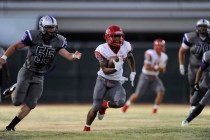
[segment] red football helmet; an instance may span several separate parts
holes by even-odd
[[[164,52],[165,51],[165,47],[166,45],[165,40],[159,38],[155,40],[153,44],[154,50],[158,53]]]
[[[123,45],[124,39],[124,34],[121,28],[118,26],[113,25],[113,26],[108,27],[106,30],[105,35],[105,39],[107,43],[111,46],[115,47],[119,47]],[[114,41],[114,36],[118,36],[119,35],[121,36],[119,42]]]

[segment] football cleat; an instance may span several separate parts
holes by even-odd
[[[4,98],[8,98],[12,93],[15,89],[16,88],[16,84],[13,85],[5,90],[2,94],[3,99]]]
[[[107,108],[103,108],[99,110],[98,113],[98,119],[101,120],[104,118],[105,112]]]
[[[155,114],[157,113],[157,109],[155,108],[153,108],[152,113]]]
[[[91,128],[86,126],[85,126],[83,130],[84,131],[91,131]]]
[[[108,107],[107,104],[109,103],[105,100],[103,100],[102,105],[102,110],[101,108],[98,112],[98,119],[101,120],[104,118],[105,112]]]
[[[4,131],[6,132],[10,132],[15,131],[15,128],[13,127],[9,127],[7,126]]]
[[[125,113],[127,110],[129,106],[128,105],[124,105],[122,108],[122,112]]]
[[[190,123],[186,120],[184,120],[183,122],[182,120],[181,126],[184,127],[188,126],[189,124]]]

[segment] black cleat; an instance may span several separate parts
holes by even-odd
[[[15,131],[15,128],[13,127],[9,127],[7,126],[4,131],[7,132]]]
[[[2,95],[3,98],[8,98],[12,93],[15,89],[16,88],[16,84],[13,85],[5,90]]]

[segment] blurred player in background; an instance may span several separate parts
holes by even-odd
[[[180,74],[184,76],[186,72],[185,69],[184,62],[185,64],[185,55],[188,50],[190,54],[189,59],[188,70],[187,72],[188,76],[188,80],[190,88],[190,97],[192,96],[194,92],[193,90],[195,79],[196,73],[200,65],[203,53],[206,51],[210,50],[210,47],[209,42],[210,44],[209,30],[210,24],[209,26],[209,21],[205,19],[201,19],[197,21],[196,26],[196,31],[187,33],[184,34],[183,40],[181,46],[179,50],[178,56],[179,62],[179,66]],[[193,109],[193,105],[192,108],[190,109]]]
[[[156,39],[153,44],[153,49],[150,49],[145,52],[145,56],[144,63],[142,70],[142,72],[140,75],[139,80],[137,85],[136,90],[129,98],[125,105],[123,106],[122,111],[122,112],[126,112],[129,106],[136,101],[138,97],[143,95],[148,88],[149,90],[149,88],[155,91],[157,95],[154,104],[153,109],[153,113],[157,113],[158,105],[161,103],[165,93],[165,89],[163,84],[159,77],[158,78],[159,73],[164,73],[166,70],[166,66],[168,58],[167,54],[165,52],[165,47],[166,45],[165,40],[161,39]]]
[[[10,79],[10,76],[8,66],[6,63],[5,65],[1,66],[0,67],[0,94],[1,92],[1,91],[3,83],[6,83],[4,82],[9,83]],[[5,53],[5,51],[1,46],[0,49],[0,57],[4,55],[3,54]],[[1,94],[0,96],[0,103],[1,101]]]
[[[70,61],[81,58],[81,53],[77,51],[74,53],[70,53],[66,50],[67,44],[66,38],[59,34],[58,33],[58,27],[57,22],[55,18],[51,16],[43,16],[39,21],[39,30],[26,30],[22,40],[12,45],[7,49],[5,53],[0,59],[0,64],[2,65],[6,63],[7,58],[13,54],[16,50],[21,48],[28,47],[28,53],[25,62],[23,66],[19,71],[17,78],[17,82],[16,87],[12,95],[12,101],[15,106],[23,105],[17,115],[6,128],[5,131],[15,131],[15,126],[25,117],[30,113],[30,111],[36,107],[38,99],[40,98],[43,91],[43,87],[44,75],[51,69],[53,65],[53,61],[57,53],[58,53],[65,58]]]
[[[132,84],[133,82],[136,74],[134,57],[132,53],[132,48],[130,43],[124,40],[124,34],[122,30],[119,26],[111,26],[106,29],[105,36],[106,43],[100,45],[96,48],[95,52],[95,56],[99,62],[100,64],[100,70],[98,71],[98,75],[94,89],[93,98],[93,105],[91,109],[89,111],[87,115],[86,124],[84,127],[83,131],[90,131],[91,129],[91,125],[95,118],[98,112],[98,120],[102,120],[105,114],[106,109],[109,108],[119,108],[123,106],[125,102],[126,98],[126,94],[125,90],[122,85],[123,82],[127,80],[126,78],[122,76],[123,74],[123,64],[126,59],[127,59],[131,71],[130,76],[130,80]],[[104,100],[104,98],[108,93],[112,100],[108,101]],[[109,65],[110,61],[114,63],[114,67],[109,67]],[[114,59],[119,59],[118,61]]]
[[[188,126],[189,122],[190,122],[199,115],[210,100],[210,74],[209,76],[210,68],[210,51],[204,52],[202,62],[196,74],[196,78],[194,86],[194,91],[195,91],[191,99],[191,104],[195,106],[195,107],[189,115],[184,121],[182,121],[181,125],[184,126]],[[205,72],[202,79],[201,78],[202,75],[205,70],[208,72]],[[200,81],[200,85],[199,83]]]

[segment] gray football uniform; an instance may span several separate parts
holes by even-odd
[[[201,81],[201,83],[199,84],[201,91],[204,89],[208,89],[204,96],[203,97],[200,101],[199,103],[202,105],[207,105],[207,104],[210,100],[210,67],[209,69],[210,63],[210,51],[208,51],[204,53],[203,59],[202,61],[208,65],[208,67],[206,71],[206,73],[204,73],[203,78]]]
[[[59,50],[63,48],[66,48],[67,44],[66,39],[62,36],[58,34],[56,37],[51,38],[51,39],[48,44],[44,44],[42,37],[42,33],[37,30],[27,30],[24,35],[22,39],[22,43],[27,46],[28,46],[28,53],[25,62],[23,66],[18,73],[17,80],[17,86],[15,90],[15,93],[12,99],[14,105],[19,105],[23,103],[25,101],[26,105],[30,108],[32,109],[36,107],[37,102],[41,95],[43,90],[43,86],[44,74],[48,72],[52,65],[54,59]]]
[[[193,89],[193,87],[195,79],[196,73],[200,65],[202,59],[203,53],[209,50],[210,50],[210,38],[208,35],[206,39],[202,40],[197,33],[198,32],[191,32],[189,33],[185,33],[184,37],[183,38],[183,44],[184,44],[189,47],[190,57],[189,57],[188,74],[188,79],[190,86],[190,93],[192,93]]]

